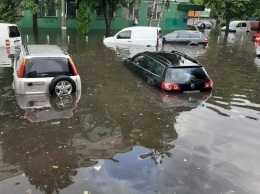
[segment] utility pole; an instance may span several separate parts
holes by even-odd
[[[67,29],[66,24],[66,15],[65,10],[66,2],[65,1],[67,0],[62,0],[62,10],[61,14],[62,18],[62,29]]]
[[[62,5],[61,9],[62,23],[61,30],[62,28],[62,39],[63,47],[66,47],[66,35],[67,37],[66,32],[67,28],[66,23],[66,12],[65,14],[66,6],[66,0],[62,0],[62,4],[61,7]]]

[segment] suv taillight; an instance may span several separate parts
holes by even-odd
[[[22,78],[24,73],[26,61],[26,59],[23,59],[21,64],[20,67],[18,74],[18,77],[21,78]]]
[[[213,81],[211,80],[207,82],[204,84],[204,89],[212,89],[213,87]]]
[[[164,82],[162,82],[161,88],[167,91],[179,91],[181,89],[179,85],[174,83]]]
[[[70,57],[69,59],[70,64],[72,68],[72,70],[74,75],[78,75],[78,72],[74,63],[72,59]]]
[[[7,39],[5,41],[6,46],[10,46],[10,41],[11,40]]]
[[[204,42],[206,44],[208,44],[208,39],[205,39]]]

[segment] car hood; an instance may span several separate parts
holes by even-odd
[[[103,43],[113,43],[115,38],[113,37],[108,37],[103,39]]]

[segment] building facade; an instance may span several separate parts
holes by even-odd
[[[155,8],[151,24],[151,26],[159,26],[165,30],[169,30],[186,29],[187,25],[188,17],[188,12],[190,9],[194,10],[204,10],[204,6],[196,6],[191,4],[189,0],[175,0],[171,1],[170,5],[170,9],[162,8],[162,0],[156,0]],[[149,21],[149,15],[151,14],[154,0],[143,0],[140,4],[133,7],[129,6],[128,9],[118,4],[118,9],[114,14],[113,19],[111,23],[111,30],[116,29],[123,29],[121,28],[132,26],[136,17],[139,26],[147,26]],[[38,15],[38,28],[61,28],[62,19],[62,15],[60,11],[56,8],[55,4],[55,0],[50,0],[48,6],[49,8],[46,12],[40,0],[39,0],[39,4],[40,12]],[[66,0],[66,24],[67,28],[76,29],[78,25],[77,16],[77,0]],[[99,30],[105,29],[105,21],[102,13],[98,11],[94,11],[94,20],[91,24],[90,29]],[[24,11],[20,13],[21,19],[18,23],[19,27],[24,28],[32,28],[32,14],[28,11]],[[162,19],[159,18],[162,11]]]

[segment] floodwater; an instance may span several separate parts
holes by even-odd
[[[260,126],[260,90],[259,86],[260,74],[260,59],[256,58],[254,44],[251,40],[252,32],[248,34],[230,33],[226,41],[223,33],[216,30],[206,32],[209,38],[209,45],[207,49],[197,46],[163,46],[164,50],[180,50],[192,56],[204,65],[209,75],[214,80],[214,90],[210,93],[189,95],[179,94],[168,94],[154,88],[137,77],[122,65],[124,58],[136,52],[135,48],[126,49],[105,47],[102,42],[102,33],[94,33],[88,37],[69,34],[63,40],[58,33],[48,34],[41,30],[40,43],[62,44],[72,56],[82,79],[82,92],[72,99],[52,99],[48,95],[34,96],[17,96],[12,89],[12,67],[0,67],[0,194],[7,194],[117,194],[224,194],[260,194]],[[23,41],[33,43],[32,38],[23,30]]]

